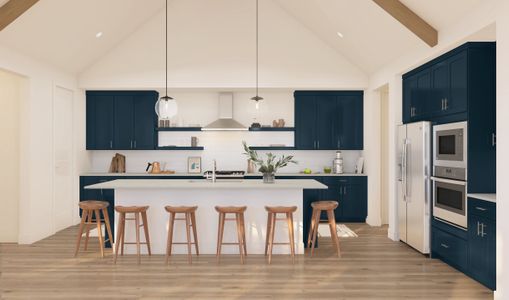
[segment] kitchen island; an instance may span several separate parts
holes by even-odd
[[[122,179],[86,186],[85,189],[113,189],[115,194],[115,205],[130,206],[150,206],[147,215],[153,254],[165,254],[168,223],[168,215],[163,206],[199,206],[196,214],[197,222],[198,240],[201,254],[216,254],[217,238],[218,214],[215,210],[214,206],[248,206],[245,215],[247,248],[248,254],[264,254],[267,216],[264,206],[297,206],[298,209],[294,216],[295,228],[296,254],[304,254],[303,233],[303,189],[327,189],[326,185],[311,179],[278,179],[274,184],[264,184],[260,179],[229,179],[213,182],[202,179],[177,179],[173,180],[157,179],[135,179],[129,180]],[[235,226],[235,222],[227,222],[225,226],[224,242],[236,242],[237,238]],[[276,230],[275,241],[286,242],[288,238],[287,227],[283,222],[278,222]],[[174,242],[185,241],[185,222],[176,222],[174,230]],[[134,224],[126,224],[126,242],[135,240]],[[274,247],[274,254],[289,254],[289,246]],[[238,254],[238,248],[234,246],[225,246],[222,252],[226,254]],[[172,253],[179,254],[188,253],[185,246],[174,245]],[[135,247],[126,246],[125,253],[135,253]],[[114,225],[115,236],[118,224]]]

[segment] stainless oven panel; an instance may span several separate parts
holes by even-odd
[[[434,169],[434,176],[437,177],[453,179],[465,181],[466,179],[466,172],[465,168],[443,167],[445,166],[435,166]]]
[[[433,212],[434,216],[445,221],[467,229],[467,205],[466,186],[466,182],[442,178],[432,177],[433,183],[433,197],[434,195]]]

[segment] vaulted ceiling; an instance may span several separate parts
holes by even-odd
[[[72,73],[80,73],[112,49],[164,9],[164,0],[44,0],[37,3],[0,33],[0,44],[47,62]],[[382,9],[371,0],[261,0],[260,4],[263,8],[263,1],[273,1],[291,16],[306,27],[324,42],[365,72],[369,74],[407,52],[430,47]],[[483,0],[400,0],[409,8],[439,31],[452,24],[477,6]],[[228,2],[215,0],[218,4],[218,10]],[[252,7],[252,0],[237,0],[246,2],[246,6]],[[98,32],[103,32],[102,38],[95,38]],[[0,6],[7,1],[0,0]],[[209,1],[207,0],[185,0],[189,1]]]

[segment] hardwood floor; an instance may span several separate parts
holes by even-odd
[[[107,250],[107,257],[101,260],[96,238],[91,238],[88,252],[74,258],[74,240],[77,227],[72,227],[38,243],[23,246],[8,244],[0,244],[0,299],[79,299],[83,298],[96,299],[114,298],[119,299],[191,299],[327,299],[493,299],[493,293],[479,283],[437,260],[428,259],[400,243],[391,241],[386,236],[387,227],[373,228],[363,224],[347,224],[360,236],[356,238],[344,238],[340,239],[342,258],[338,258],[330,241],[326,239],[319,240],[320,246],[313,258],[299,256],[293,266],[290,256],[273,256],[272,264],[268,266],[264,256],[249,255],[245,265],[240,264],[238,256],[223,255],[221,263],[217,264],[214,256],[202,256],[193,259],[193,265],[188,265],[186,255],[173,256],[169,267],[164,264],[164,256],[142,257],[141,265],[137,265],[136,256],[119,257],[117,265],[113,265],[111,250]]]

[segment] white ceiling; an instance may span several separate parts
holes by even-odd
[[[0,43],[36,58],[43,60],[70,72],[79,73],[96,61],[164,8],[164,0],[41,0],[24,14],[0,33]],[[276,3],[331,47],[367,73],[371,73],[407,52],[429,47],[371,0],[269,0]],[[400,0],[439,31],[455,22],[483,0]],[[105,34],[100,38],[94,37],[99,30]],[[343,34],[343,38],[338,37],[337,31]],[[244,0],[249,6],[253,5],[248,0]]]
[[[0,43],[33,57],[47,62],[71,73],[76,73],[88,66],[129,35],[164,7],[164,0],[159,0],[42,0],[37,3],[0,33]],[[100,39],[95,37],[97,32],[104,32]]]

